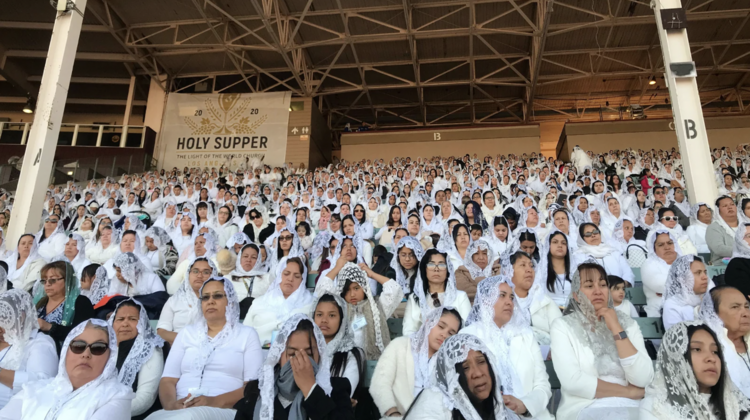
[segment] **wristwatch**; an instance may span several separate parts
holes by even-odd
[[[621,331],[620,333],[614,335],[613,337],[615,341],[622,340],[628,338],[627,334],[625,331]]]

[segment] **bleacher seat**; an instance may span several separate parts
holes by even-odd
[[[706,266],[708,273],[708,277],[712,279],[717,276],[725,273],[727,266],[722,264],[718,265],[708,265]]]
[[[711,262],[711,254],[709,253],[699,253],[698,256],[702,258],[707,264]]]
[[[391,334],[391,339],[402,336],[403,324],[403,318],[389,318],[387,321],[388,327]]]
[[[377,361],[373,360],[366,360],[365,374],[364,387],[369,388],[374,372],[374,370],[377,364]]]
[[[556,374],[552,361],[545,361],[545,365],[547,373],[549,377],[549,382],[553,390],[560,389],[561,385],[559,379]]]
[[[664,332],[664,326],[661,318],[640,317],[634,319],[638,324],[644,339],[648,340],[651,339],[662,339]]]
[[[633,287],[625,289],[625,297],[634,305],[646,305],[646,299],[643,287]]]
[[[149,321],[150,323],[150,325],[155,331],[158,323],[158,319],[153,319]]]
[[[317,271],[313,273],[311,272],[312,273],[308,273],[307,280],[307,288],[314,289],[316,285],[315,281],[318,275]]]
[[[641,272],[641,268],[639,267],[631,267],[632,271],[634,275],[634,285],[641,285],[642,283]]]

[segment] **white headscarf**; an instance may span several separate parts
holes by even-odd
[[[681,306],[697,307],[700,303],[703,295],[696,295],[693,290],[695,281],[695,277],[691,270],[691,265],[697,257],[691,254],[676,258],[670,268],[665,285],[664,298],[665,302],[670,299],[675,301]],[[710,284],[707,290],[711,288]]]
[[[282,274],[288,263],[289,257],[283,257],[276,267],[274,281],[265,294],[258,298],[252,305],[256,305],[260,304],[270,312],[274,314],[277,320],[281,321],[286,319],[298,309],[311,304],[314,299],[313,295],[308,291],[306,286],[307,270],[306,264],[302,263],[302,280],[297,289],[285,299],[280,286],[282,279]]]
[[[13,289],[0,294],[0,326],[4,331],[3,340],[11,346],[0,362],[0,369],[13,371],[18,370],[27,356],[26,348],[33,332],[38,330],[37,314],[31,298],[30,294],[20,289]],[[0,267],[0,276],[4,270]]]
[[[118,311],[123,303],[128,302],[132,302],[138,306],[139,310],[139,319],[137,325],[137,335],[131,348],[119,371],[118,378],[121,383],[127,386],[132,386],[138,373],[143,365],[150,359],[155,349],[163,347],[165,342],[161,337],[159,337],[150,325],[147,313],[143,305],[138,301],[132,298],[129,298],[118,303],[115,310],[109,317],[108,323],[112,327]]]
[[[734,243],[733,250],[731,258],[741,258],[750,259],[750,246],[745,240],[746,231],[746,227],[750,227],[750,223],[745,224],[741,223],[738,227],[735,233],[734,238]]]
[[[408,273],[405,272],[398,260],[401,248],[405,247],[411,250],[414,254],[416,261],[416,265],[413,270],[415,270],[414,277],[416,280],[419,269],[419,263],[421,260],[424,253],[422,246],[418,240],[410,236],[407,236],[400,239],[390,263],[390,266],[394,271],[396,275],[395,281],[400,285],[405,294],[410,292],[411,287],[409,278],[407,278]]]

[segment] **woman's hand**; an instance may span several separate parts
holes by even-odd
[[[301,351],[297,350],[290,360],[290,362],[297,387],[302,391],[305,398],[309,395],[311,388],[315,385],[316,381],[314,371],[307,354]]]
[[[617,317],[616,310],[608,307],[604,307],[596,311],[597,319],[604,321],[608,329],[614,334],[618,334],[624,330],[621,326]]]
[[[183,408],[197,407],[204,406],[210,407],[215,405],[213,405],[214,398],[206,396],[200,396],[190,400],[186,400],[183,404]],[[188,399],[190,396],[188,394]]]
[[[184,402],[189,398],[189,394],[188,397],[187,397],[177,400],[170,404],[166,404],[163,408],[168,411],[172,411],[182,409],[184,408]]]
[[[526,407],[522,401],[511,395],[503,395],[503,401],[506,407],[507,407],[517,414],[521,415],[528,411]]]
[[[369,266],[366,266],[368,265],[364,263],[360,263],[359,265],[358,263],[359,268],[360,268],[366,273],[368,277],[373,277],[372,274],[373,273]]]
[[[38,318],[39,329],[45,332],[48,332],[51,328],[52,324],[40,318]]]
[[[645,389],[643,388],[638,387],[628,383],[627,388],[628,394],[627,398],[635,400],[640,400],[644,398],[645,393]]]

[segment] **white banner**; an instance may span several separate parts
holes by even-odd
[[[191,167],[211,168],[226,165],[235,170],[246,158],[257,159],[270,166],[282,166],[285,160],[291,91],[249,94],[191,94],[169,93],[159,142],[160,148],[159,166],[165,169]]]

